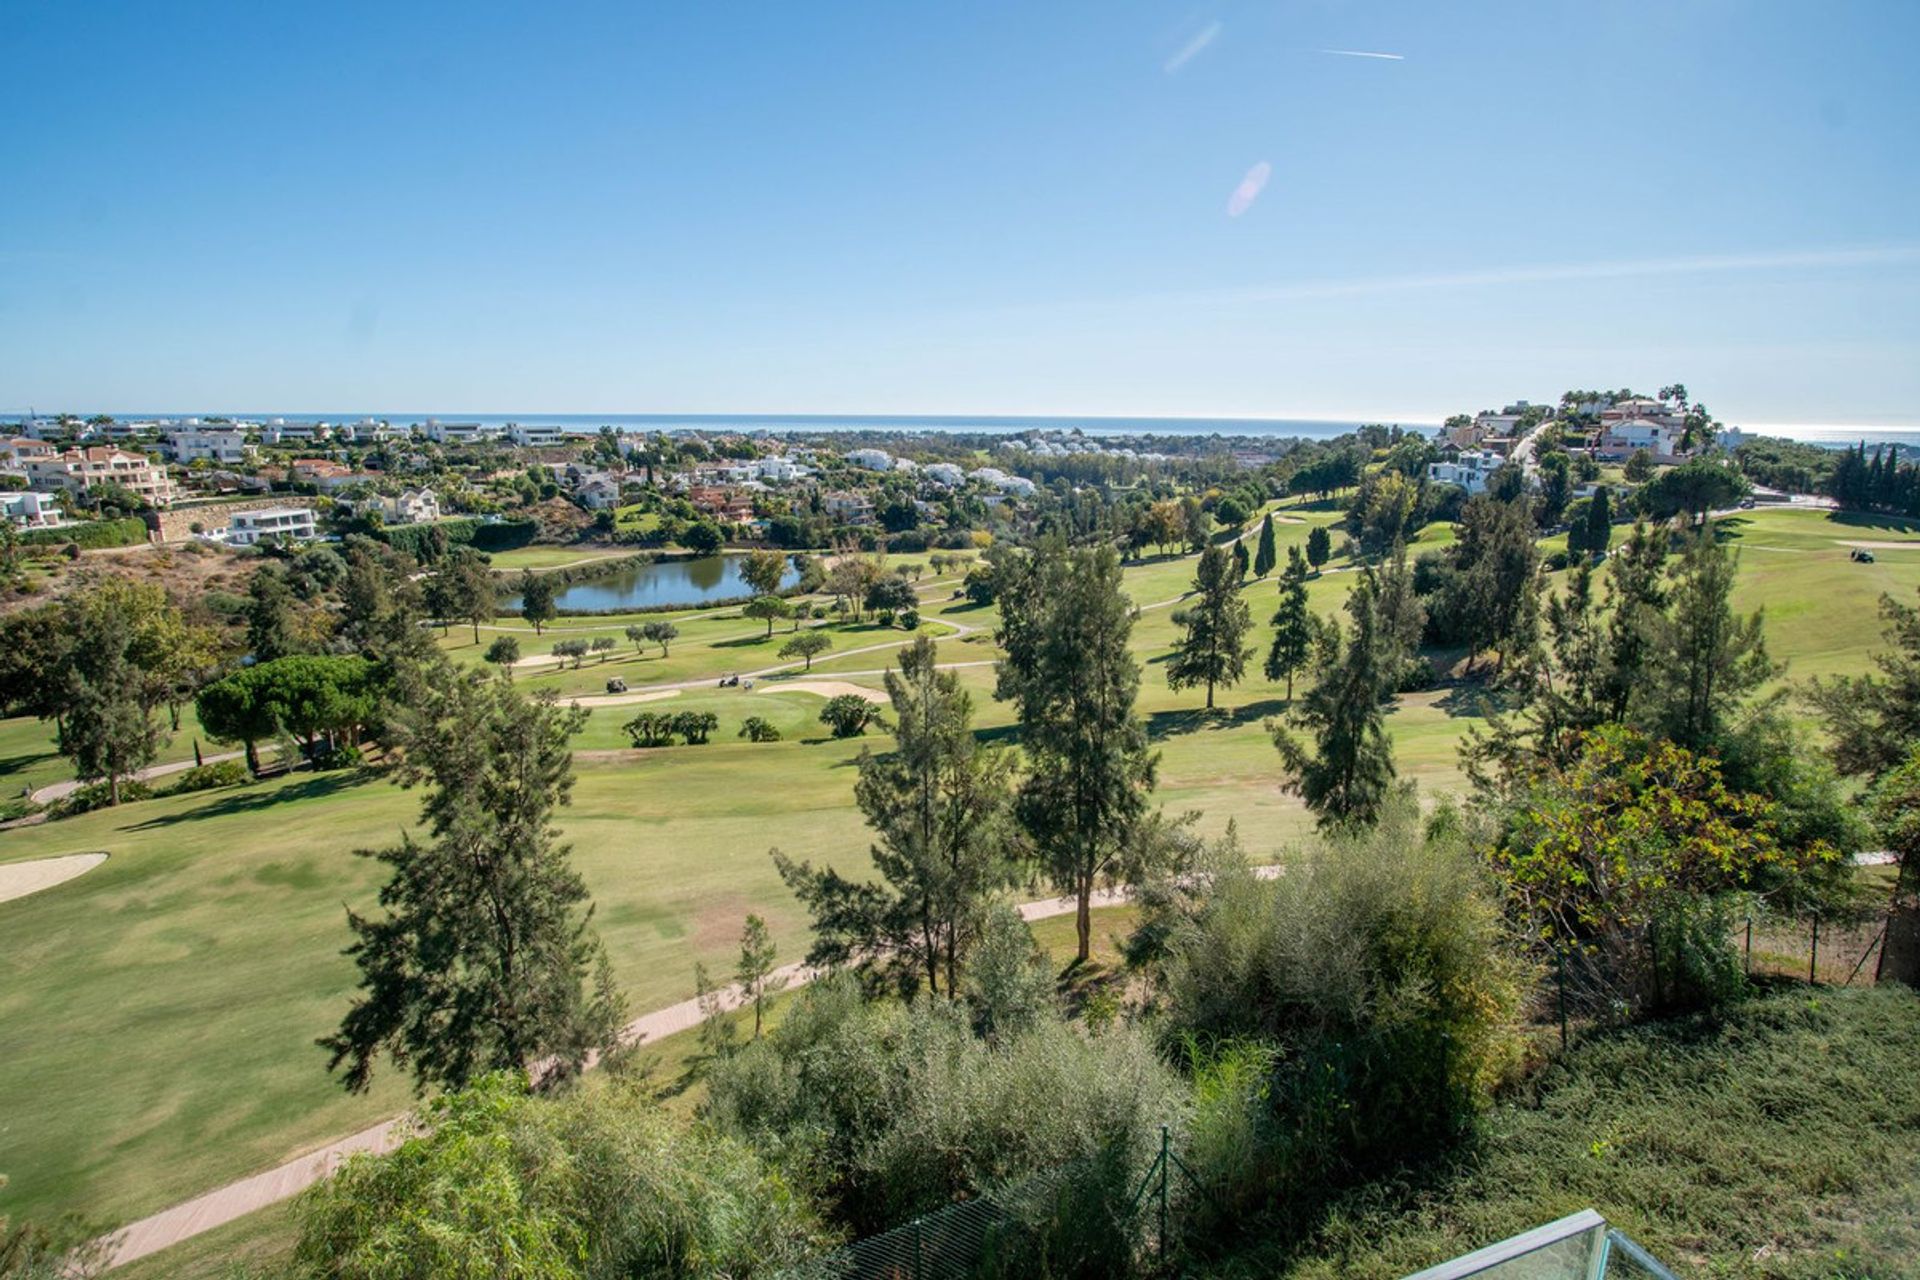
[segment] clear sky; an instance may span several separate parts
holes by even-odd
[[[0,16],[6,83],[0,117],[0,410],[994,413],[1237,415],[1424,420],[1569,388],[1684,382],[1728,422],[1920,425],[1920,4],[1912,0],[1551,0],[1170,4],[791,1],[585,4],[175,4],[9,0]]]

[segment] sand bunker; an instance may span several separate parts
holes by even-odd
[[[618,694],[581,695],[568,700],[576,705],[588,708],[622,706],[678,697],[682,690],[671,689]]]
[[[18,898],[49,888],[81,875],[106,861],[108,855],[102,851],[5,864],[0,864],[0,902]]]
[[[856,695],[876,704],[885,704],[890,700],[884,693],[845,681],[829,680],[803,680],[769,685],[755,689],[755,693],[767,693],[795,691],[814,694],[827,698],[848,694]]]

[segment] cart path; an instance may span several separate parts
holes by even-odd
[[[104,1238],[110,1249],[108,1267],[117,1267],[147,1256],[290,1197],[330,1175],[343,1162],[352,1155],[385,1153],[399,1145],[411,1132],[407,1116],[384,1121],[279,1166],[235,1182],[135,1222]],[[622,1042],[629,1044],[657,1041],[697,1026],[702,1018],[699,999],[688,999],[637,1017],[621,1031]],[[1022,918],[1030,922],[1074,913],[1077,903],[1070,896],[1029,902],[1018,906]],[[824,972],[803,964],[789,964],[775,971],[791,988],[808,984]],[[1104,889],[1092,893],[1091,906],[1099,908],[1125,904],[1129,896],[1125,889]],[[738,1008],[743,994],[736,985],[719,993],[724,1008]],[[1270,879],[1281,872],[1277,865],[1254,868],[1255,874]]]
[[[38,804],[49,804],[70,795],[82,786],[78,781],[68,780],[47,785],[30,793],[29,799]],[[187,760],[150,766],[136,772],[131,778],[144,782],[196,768],[196,760]],[[245,758],[244,750],[204,755],[200,763],[212,764]]]

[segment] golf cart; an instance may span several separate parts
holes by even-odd
[[[606,682],[606,692],[610,694],[625,693],[627,689],[626,681],[619,677],[611,677]]]
[[[1850,553],[1850,559],[1859,563],[1875,563],[1873,551],[1863,548],[1853,548]]]

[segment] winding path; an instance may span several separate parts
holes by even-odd
[[[104,1238],[110,1250],[108,1267],[117,1267],[157,1252],[290,1197],[326,1177],[351,1155],[389,1152],[411,1133],[407,1118],[397,1116],[279,1166],[206,1193],[191,1200],[135,1222]],[[688,999],[637,1017],[621,1031],[622,1042],[629,1045],[662,1039],[697,1026],[703,1017],[698,999]],[[1018,906],[1022,918],[1031,922],[1074,913],[1077,904],[1071,896],[1029,902]],[[790,964],[775,971],[789,989],[807,984],[824,972],[803,964]],[[1095,909],[1120,905],[1128,901],[1126,890],[1096,890],[1090,903]],[[724,1008],[735,1009],[742,1003],[740,988],[731,985],[719,994]],[[1278,865],[1253,869],[1263,879],[1281,874]]]
[[[244,750],[204,755],[201,761],[188,760],[150,766],[135,773],[131,778],[143,782],[187,771],[196,767],[198,763],[211,764],[244,758]],[[29,797],[34,803],[45,805],[66,797],[77,791],[82,784],[74,779],[47,785],[30,793]]]

